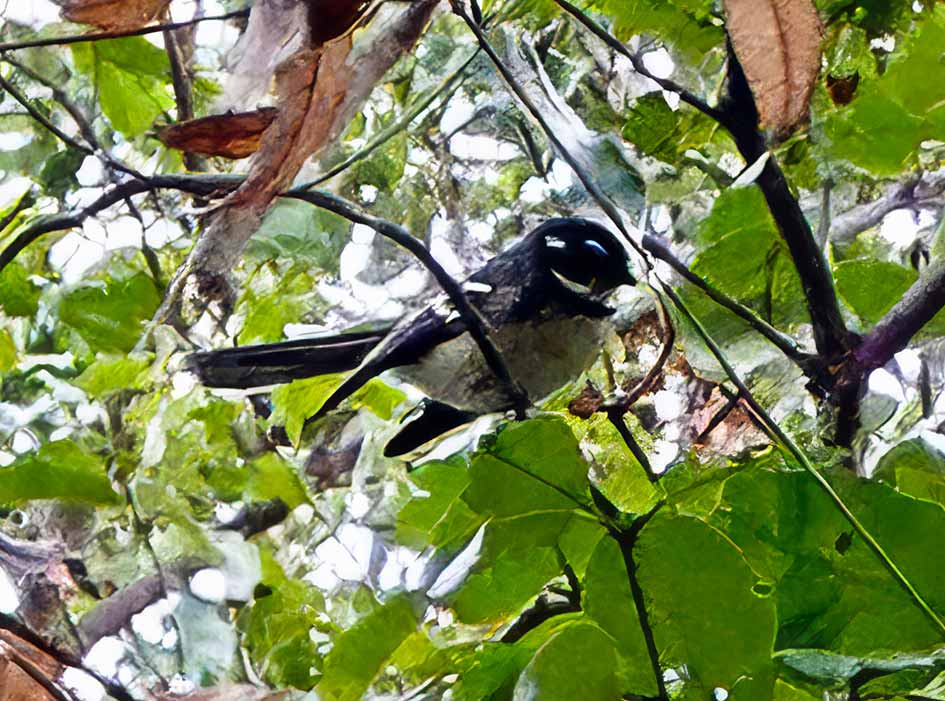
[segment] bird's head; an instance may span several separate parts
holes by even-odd
[[[572,294],[589,301],[598,302],[619,286],[636,284],[626,249],[610,231],[597,223],[585,219],[573,218],[560,218],[547,221],[532,233],[541,237],[541,254],[544,267],[560,286]]]

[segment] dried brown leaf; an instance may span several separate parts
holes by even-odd
[[[808,118],[810,97],[820,68],[821,58],[822,24],[811,0],[724,0],[727,29],[736,55],[747,77],[764,127],[769,129],[779,138],[785,137]]]
[[[62,7],[61,13],[64,19],[78,23],[94,25],[105,31],[126,31],[139,28],[153,22],[164,10],[170,4],[170,0],[59,0],[58,4]]]
[[[278,113],[277,108],[267,107],[248,112],[214,115],[182,122],[159,128],[157,132],[157,138],[168,147],[190,153],[236,159],[248,157],[258,150],[263,135],[275,119]]]
[[[43,651],[8,630],[0,629],[0,701],[46,701],[52,699],[58,701],[62,696],[56,693],[58,680],[65,668],[61,663]]]

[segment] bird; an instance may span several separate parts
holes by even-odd
[[[368,381],[388,369],[423,392],[428,397],[402,419],[405,425],[386,445],[384,455],[390,457],[403,455],[481,415],[513,409],[517,400],[491,370],[459,313],[444,295],[423,308],[392,323],[363,330],[289,341],[197,352],[189,356],[186,365],[206,386],[234,388],[262,387],[325,374],[352,371],[308,422],[331,412]],[[627,250],[609,229],[587,218],[564,217],[547,220],[465,279],[463,292],[482,317],[512,377],[531,399],[543,398],[584,372],[597,358],[614,309],[605,300],[619,286],[636,284]]]

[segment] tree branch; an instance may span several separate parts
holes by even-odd
[[[127,37],[140,36],[188,27],[201,22],[210,21],[222,21],[235,18],[243,18],[249,15],[250,7],[219,15],[194,18],[186,21],[141,27],[133,30],[97,32],[59,37],[50,37],[20,41],[0,42],[0,52],[30,48],[60,45],[66,45]]]
[[[887,214],[898,209],[928,205],[945,205],[942,198],[945,193],[945,169],[935,173],[914,177],[889,187],[881,197],[871,202],[855,206],[849,210],[835,217],[830,229],[829,240],[837,245],[848,245],[853,243],[858,234],[881,223]]]
[[[490,337],[485,321],[469,301],[460,285],[436,260],[420,239],[413,236],[404,227],[366,213],[351,203],[333,194],[318,190],[288,191],[284,196],[305,201],[316,206],[333,212],[353,222],[368,226],[411,252],[431,273],[447,295],[464,322],[483,355],[490,369],[503,384],[509,397],[513,400],[516,411],[520,418],[524,418],[524,411],[529,405],[529,400],[523,388],[514,380],[502,355]]]
[[[804,289],[807,309],[811,319],[816,348],[822,359],[828,361],[838,358],[852,346],[856,336],[848,331],[843,320],[831,273],[823,253],[773,153],[768,152],[764,136],[759,130],[759,117],[747,79],[733,51],[729,45],[728,94],[723,106],[720,122],[730,133],[740,153],[748,165],[754,163],[767,154],[765,165],[755,182],[762,192],[782,238],[787,245]]]
[[[44,115],[32,105],[31,101],[8,80],[0,74],[0,87],[24,107],[32,118],[66,145],[87,155],[92,155],[94,152],[92,148],[80,143],[64,132],[55,125]]]
[[[233,190],[242,182],[243,176],[218,175],[211,176],[163,175],[137,180],[131,180],[114,187],[83,209],[73,213],[56,215],[42,218],[19,233],[16,237],[0,254],[0,272],[4,269],[23,249],[47,233],[80,227],[86,219],[131,196],[155,189],[173,189],[207,197]]]
[[[905,348],[911,338],[923,328],[945,305],[945,259],[939,259],[933,263],[907,291],[903,297],[865,337],[852,354],[865,372],[885,365],[896,353]]]

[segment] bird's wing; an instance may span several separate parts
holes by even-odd
[[[448,305],[440,303],[430,306],[398,322],[383,340],[375,346],[354,372],[328,398],[316,414],[308,420],[313,420],[332,410],[373,377],[388,369],[416,363],[436,346],[460,335],[466,331],[466,325]]]

